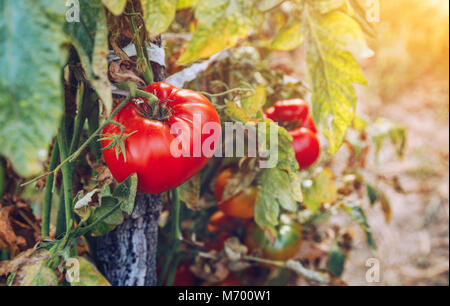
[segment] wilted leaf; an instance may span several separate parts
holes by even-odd
[[[196,175],[193,177],[185,183],[178,188],[180,198],[189,208],[194,210],[198,210],[199,201],[200,197],[200,182],[200,175]]]
[[[315,12],[309,6],[305,6],[303,17],[306,42],[306,58],[308,75],[313,93],[313,110],[314,120],[321,125],[323,133],[329,140],[331,154],[336,153],[344,140],[347,130],[352,124],[356,108],[357,99],[353,83],[366,84],[360,68],[350,52],[346,49],[348,37],[355,39],[360,36],[353,34],[361,31],[358,25],[349,17],[339,12],[334,12],[324,15]],[[342,40],[340,28],[344,26],[351,33],[346,34],[347,40]]]
[[[137,191],[138,180],[137,173],[131,175],[125,180],[117,186],[112,195],[121,202],[121,210],[130,216],[133,211],[135,199]]]
[[[241,259],[242,257],[248,253],[248,248],[244,245],[242,245],[237,237],[233,237],[225,241],[224,249],[227,256],[231,261],[237,261]]]
[[[380,150],[385,142],[385,140],[389,139],[392,145],[395,147],[398,158],[403,158],[407,140],[407,132],[405,127],[396,124],[386,119],[381,118],[376,120],[374,124],[369,127],[369,132],[375,145],[375,150],[376,158],[378,158]]]
[[[102,2],[108,9],[110,11],[115,15],[117,16],[122,14],[125,8],[127,1],[128,0],[102,0]]]
[[[143,8],[144,18],[147,29],[152,35],[156,35],[160,34],[168,29],[175,16],[177,5],[177,0],[140,0]]]
[[[372,233],[365,214],[361,207],[355,204],[345,203],[341,203],[340,207],[355,221],[359,224],[366,234],[367,241],[369,246],[373,249],[376,249],[377,247],[373,239]]]
[[[383,212],[385,216],[385,220],[389,223],[392,217],[392,210],[390,202],[386,194],[381,190],[368,183],[366,183],[367,195],[368,193],[369,200],[371,204],[372,205],[379,201],[381,205]]]
[[[303,181],[302,184],[302,188],[304,199],[304,203],[307,208],[315,213],[319,209],[322,204],[327,203],[332,203],[337,200],[338,191],[333,173],[330,169],[325,169],[313,177],[312,179]]]
[[[89,1],[80,1],[80,22],[76,22],[66,23],[66,30],[70,37],[71,41],[77,50],[82,65],[88,78],[101,99],[106,109],[107,114],[111,113],[113,102],[110,82],[108,78],[108,64],[107,55],[109,54],[108,41],[108,33],[107,20],[105,10],[100,0],[91,0]]]
[[[199,0],[196,6],[195,17],[198,22],[197,29],[186,50],[179,59],[179,64],[188,64],[200,59],[207,58],[224,49],[232,47],[241,39],[247,37],[254,26],[261,22],[262,15],[253,7],[252,1],[244,0]]]
[[[67,51],[61,47],[68,41],[63,31],[63,26],[65,22],[65,0],[24,0],[20,1],[10,0],[2,0],[0,7],[0,143],[0,153],[11,161],[14,171],[23,177],[29,177],[35,175],[41,171],[47,156],[47,150],[53,137],[56,133],[63,110],[63,90],[61,80],[61,71],[66,59]]]
[[[50,257],[48,251],[41,249],[30,256],[18,269],[12,281],[11,286],[56,286],[58,283],[58,279],[54,271],[46,266],[46,260]]]
[[[110,286],[110,284],[107,280],[90,261],[87,260],[83,257],[78,256],[78,257],[73,258],[79,261],[79,282],[70,282],[71,286]]]

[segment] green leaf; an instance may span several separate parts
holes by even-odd
[[[119,200],[115,198],[111,197],[102,197],[101,200],[101,205],[96,209],[94,213],[95,219],[99,219],[101,218],[115,208],[119,202]],[[124,218],[122,212],[118,209],[104,220],[103,222],[109,225],[118,225],[122,223]]]
[[[361,207],[355,204],[347,203],[342,203],[340,206],[347,214],[351,216],[353,220],[359,224],[366,234],[367,241],[369,246],[373,249],[376,249],[377,247],[373,239],[372,233],[365,214]]]
[[[178,189],[180,200],[184,202],[190,209],[197,210],[198,208],[200,196],[200,189],[201,185],[200,176],[201,175],[197,174],[185,183],[182,185],[178,187]]]
[[[241,103],[243,108],[247,113],[250,117],[255,118],[259,111],[262,111],[262,107],[265,105],[266,101],[266,90],[264,86],[259,86],[255,88],[255,94],[249,97],[242,100]]]
[[[175,16],[177,5],[177,0],[141,0],[144,16],[145,23],[148,31],[153,35],[157,35],[162,33],[166,31],[169,27],[173,20]]]
[[[396,153],[399,158],[403,158],[407,140],[407,132],[405,127],[396,124],[386,119],[381,118],[376,120],[375,124],[370,127],[369,132],[372,137],[372,140],[375,144],[375,155],[378,160],[380,150],[387,139],[389,139],[391,143],[396,149]]]
[[[338,277],[340,277],[344,271],[345,264],[347,257],[347,253],[339,246],[337,242],[333,243],[333,244],[329,253],[329,258],[327,264],[327,269],[334,275]]]
[[[73,258],[79,261],[79,282],[70,282],[71,286],[111,286],[107,279],[105,278],[91,262],[80,256],[78,256]]]
[[[246,123],[250,121],[250,117],[249,116],[245,111],[245,110],[240,107],[239,106],[235,101],[230,101],[226,103],[226,106],[224,110],[226,115],[233,121],[237,121],[239,122]]]
[[[319,123],[324,134],[329,140],[331,154],[336,153],[342,144],[348,129],[351,125],[355,114],[357,97],[353,83],[367,84],[358,64],[349,51],[345,49],[344,42],[340,28],[344,26],[349,31],[353,33],[360,31],[359,26],[348,17],[343,17],[341,12],[334,12],[324,15],[314,12],[309,6],[305,6],[303,18],[304,22],[304,31],[306,39],[306,53],[307,71],[313,93],[312,99],[313,103],[313,114],[315,122]],[[357,37],[348,33],[345,37]]]
[[[108,63],[107,56],[109,52],[108,41],[108,30],[105,10],[100,0],[82,0],[80,3],[80,22],[66,23],[66,30],[70,37],[72,43],[75,47],[77,51],[84,69],[88,78],[102,101],[107,113],[111,113],[113,104],[111,86],[108,76]]]
[[[130,216],[133,211],[135,199],[137,191],[138,182],[138,178],[136,173],[130,176],[125,180],[117,186],[113,193],[113,197],[117,199],[121,204],[121,210]]]
[[[177,7],[177,9],[183,9],[193,6],[197,1],[198,0],[178,0]]]
[[[317,212],[322,204],[327,203],[332,203],[337,200],[337,196],[338,196],[336,183],[332,171],[328,169],[326,169],[316,174],[312,179],[303,181],[302,184],[302,188],[304,199],[304,203],[307,208],[313,212]]]
[[[284,26],[280,30],[276,36],[272,41],[269,47],[274,50],[289,51],[295,49],[301,45],[304,41],[304,36],[301,30],[302,26],[301,22],[296,22],[292,24],[288,24]]]
[[[255,222],[262,228],[268,229],[274,232],[280,215],[280,208],[293,212],[297,211],[298,207],[297,201],[301,198],[301,192],[295,185],[300,185],[298,181],[293,180],[293,177],[286,172],[277,168],[270,168],[268,169],[264,169],[258,179],[258,186],[260,187],[255,204]]]
[[[377,202],[380,202],[385,218],[386,222],[389,223],[392,218],[392,208],[389,200],[386,194],[381,190],[375,187],[371,184],[366,182],[366,186],[367,192],[369,199],[371,205],[373,205]]]
[[[57,130],[63,110],[63,91],[61,79],[62,68],[66,61],[67,53],[62,46],[68,42],[63,30],[63,26],[65,22],[65,1],[61,0],[2,0],[0,4],[0,134],[0,153],[10,160],[15,171],[22,177],[30,177],[40,172],[47,157],[47,150],[50,143]]]
[[[252,1],[244,0],[199,0],[196,7],[195,16],[198,23],[197,30],[194,34],[186,50],[181,56],[178,62],[183,65],[191,63],[199,59],[207,58],[222,50],[235,46],[238,41],[248,36],[255,25],[259,24],[262,20],[262,15],[252,6]]]
[[[126,6],[127,0],[102,0],[102,3],[107,7],[110,12],[117,16],[121,15],[123,12]]]

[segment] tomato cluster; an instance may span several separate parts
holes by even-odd
[[[278,101],[264,112],[265,116],[270,119],[281,124],[282,126],[286,127],[293,139],[292,143],[296,156],[296,158],[301,169],[304,169],[309,167],[316,162],[320,154],[320,144],[317,135],[317,129],[309,112],[309,106],[304,100],[298,99],[292,99],[290,100]]]

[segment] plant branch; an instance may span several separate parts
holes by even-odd
[[[50,228],[50,217],[53,192],[54,174],[52,174],[47,177],[45,187],[45,192],[43,208],[42,217],[41,235],[43,239],[44,238],[49,236]],[[56,141],[53,148],[50,160],[49,169],[52,172],[55,168],[59,160],[59,146],[58,141]]]

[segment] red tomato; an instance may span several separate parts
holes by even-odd
[[[216,131],[203,129],[207,123],[216,123],[220,129],[220,119],[216,110],[206,97],[194,91],[176,88],[170,84],[162,83],[154,83],[144,89],[158,97],[160,109],[156,117],[152,109],[146,103],[148,99],[140,97],[131,99],[128,103],[112,120],[125,126],[124,136],[131,135],[124,140],[126,159],[125,161],[122,152],[117,159],[115,147],[103,150],[104,158],[115,179],[121,182],[135,172],[138,176],[138,191],[142,193],[157,194],[174,188],[182,184],[202,169],[210,157],[205,155],[202,149],[204,145],[218,144],[221,136],[220,130]],[[119,126],[110,123],[103,131],[103,137],[119,136],[121,130]],[[188,156],[174,156],[170,150],[173,143],[178,144],[182,143],[187,144],[182,148]],[[194,140],[196,134],[199,138],[202,147],[194,149]],[[113,141],[105,138],[102,142],[103,149]],[[195,118],[199,118],[197,126],[193,124]]]
[[[227,215],[233,217],[237,218],[248,219],[253,218],[254,213],[254,209],[257,193],[257,188],[252,186],[247,188],[235,195],[229,199],[225,199],[225,201],[222,201],[223,192],[228,181],[233,175],[233,172],[229,167],[219,174],[219,175],[216,181],[214,192],[215,199],[219,206],[219,209]]]
[[[309,112],[309,106],[304,100],[300,99],[292,99],[288,100],[279,101],[274,104],[274,115],[276,119],[275,121],[281,122],[298,121],[303,122],[306,118]]]
[[[299,164],[300,168],[307,168],[316,162],[320,154],[320,144],[316,135],[312,131],[305,128],[299,128],[288,132],[293,138],[292,146],[293,146],[298,164]]]
[[[195,282],[195,278],[194,274],[190,271],[190,263],[185,262],[179,265],[176,272],[173,283],[173,286],[193,286]]]
[[[308,115],[305,120],[300,126],[308,129],[312,131],[312,132],[317,134],[317,132],[318,132],[315,124],[313,120],[311,115]]]
[[[316,162],[320,154],[320,144],[316,134],[317,133],[317,129],[311,116],[309,113],[309,108],[306,102],[300,99],[291,99],[293,100],[288,100],[276,102],[274,106],[268,109],[264,112],[265,116],[281,124],[289,130],[290,135],[294,138],[292,144],[293,145],[297,160],[300,168],[307,168]]]
[[[279,229],[275,240],[273,244],[267,239],[263,230],[257,225],[253,223],[247,229],[245,240],[245,245],[252,251],[258,250],[262,252],[263,258],[276,261],[286,261],[293,258],[296,255],[300,248],[302,243],[302,233],[300,224],[291,223],[289,224],[282,224]]]

